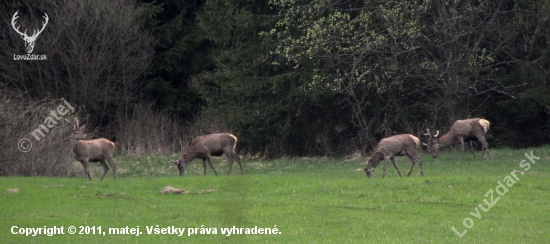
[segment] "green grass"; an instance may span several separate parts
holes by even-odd
[[[427,153],[422,155],[425,177],[420,177],[418,165],[414,167],[411,177],[400,178],[390,162],[385,178],[381,179],[382,163],[376,170],[372,179],[368,179],[363,169],[366,160],[349,160],[345,158],[303,158],[268,160],[244,160],[245,175],[237,174],[239,168],[234,166],[232,175],[227,175],[228,166],[224,157],[216,158],[214,164],[220,175],[216,177],[209,168],[207,177],[203,176],[201,160],[192,161],[187,176],[179,178],[177,170],[169,164],[172,157],[120,157],[115,159],[119,169],[118,182],[113,182],[111,172],[100,183],[101,167],[92,163],[93,181],[86,181],[83,174],[74,178],[22,177],[0,177],[0,190],[19,189],[18,193],[3,193],[0,202],[0,238],[3,243],[46,243],[75,242],[90,243],[153,242],[172,243],[179,242],[202,243],[435,243],[545,243],[548,239],[547,231],[550,227],[550,185],[548,181],[550,170],[550,147],[520,150],[491,149],[492,160],[474,160],[469,153],[463,161],[460,153],[448,152],[433,160]],[[488,191],[496,188],[513,169],[522,170],[519,164],[531,150],[541,158],[523,175],[517,173],[519,179],[502,197],[495,192],[493,198],[501,198],[487,213],[478,209],[481,219],[472,216],[478,205],[488,206],[483,202]],[[139,227],[142,235],[67,235],[68,226],[101,226],[106,233],[108,228]],[[177,236],[168,234],[148,235],[146,226],[188,228],[216,228],[218,234],[202,234]],[[51,236],[41,235],[33,237],[11,234],[11,227],[30,228],[63,226],[66,234]],[[276,228],[282,233],[271,235],[222,235],[221,228],[234,227],[242,228]],[[187,189],[189,195],[158,194],[166,186]],[[403,175],[408,169],[408,160],[399,157],[398,162]],[[471,218],[474,224],[469,230],[463,225],[464,218]],[[461,239],[450,229],[454,226],[459,232],[468,231]]]

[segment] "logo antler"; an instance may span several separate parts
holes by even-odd
[[[36,29],[33,30],[33,34],[29,37],[26,33],[27,29],[23,32],[19,31],[20,26],[16,27],[16,19],[20,17],[21,16],[16,16],[18,15],[18,11],[16,11],[12,18],[12,19],[11,23],[13,28],[16,32],[20,34],[25,42],[25,45],[27,53],[31,53],[33,51],[36,39],[40,33],[44,30],[48,22],[49,18],[47,14],[45,13],[44,12],[45,16],[42,16],[45,18],[45,22],[42,22],[43,26],[41,30],[37,31]]]

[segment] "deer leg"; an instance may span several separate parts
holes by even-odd
[[[462,158],[463,160],[465,159],[464,152],[464,138],[460,137],[458,140],[458,141],[460,145],[460,149],[462,154]]]
[[[101,177],[100,181],[102,181],[104,177],[107,173],[109,170],[109,169],[105,161],[105,159],[100,160],[99,162],[103,168],[104,172],[102,176]]]
[[[470,147],[470,149],[474,157],[474,159],[477,159],[473,149],[472,140],[469,141]]]
[[[87,160],[82,160],[84,161],[81,161],[82,166],[83,165],[84,170],[85,178],[89,179],[91,182],[91,178],[88,168],[88,162]]]
[[[204,168],[203,174],[206,175],[207,174],[206,171],[207,171],[206,158],[203,158],[203,170]]]
[[[234,164],[233,160],[232,155],[231,153],[225,153],[226,156],[228,160],[229,164],[228,176],[231,173],[233,162]]]
[[[488,159],[490,159],[489,149],[488,148],[488,144],[484,138],[482,137],[477,139],[482,143],[482,152],[481,159],[483,159],[484,150],[486,150],[487,151]]]
[[[407,154],[408,159],[409,157],[410,164],[410,168],[408,172],[407,177],[409,177],[412,172],[413,166],[414,168],[415,163],[414,159],[411,157],[412,156]],[[423,175],[422,167],[420,164],[421,170],[421,174]]]
[[[382,178],[386,177],[385,176],[385,173],[387,168],[388,162],[389,157],[385,157],[384,161],[383,172]]]
[[[233,152],[232,154],[234,158],[238,163],[241,171],[241,174],[244,174],[242,163],[242,161],[241,163],[242,159],[237,154]]]
[[[423,169],[423,163],[421,159],[420,159],[418,155],[414,155],[412,159],[414,160],[415,159],[417,160],[420,168],[421,176],[424,176]]]
[[[107,162],[108,162],[111,167],[111,168],[113,171],[114,177],[114,181],[116,181],[117,168],[113,161],[112,157],[108,156],[110,157],[106,157]]]
[[[219,175],[218,174],[214,167],[213,166],[211,159],[211,157],[209,156],[207,156],[206,159],[207,160],[209,165],[212,169],[214,171],[215,175]],[[206,174],[206,164],[204,167],[205,171],[205,176]]]
[[[402,176],[398,167],[396,161],[394,157],[391,158],[393,164],[397,171],[400,177],[402,177]]]

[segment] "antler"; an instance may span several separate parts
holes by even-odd
[[[424,136],[431,136],[430,131],[428,128],[426,133],[423,133]]]
[[[429,138],[429,142],[427,143],[422,143],[423,146],[429,146],[435,142],[433,141],[437,138],[439,134],[439,130],[438,129],[434,135],[431,134],[429,129],[426,129],[426,133],[423,133],[423,135],[428,137]]]
[[[45,16],[42,16],[45,18],[45,22],[41,22],[43,23],[43,26],[41,30],[37,32],[36,28],[35,30],[34,28],[33,33],[30,37],[26,34],[27,29],[25,32],[18,31],[20,26],[16,27],[16,19],[20,17],[21,16],[16,16],[18,15],[18,11],[16,11],[12,18],[11,24],[15,31],[21,35],[26,37],[26,39],[31,39],[31,40],[37,37],[45,28],[49,20],[49,18],[47,14],[45,13],[44,12]]]
[[[81,127],[79,122],[77,118],[74,118],[74,122],[73,124],[70,120],[66,119],[64,120],[68,123],[73,126],[73,130],[74,132],[78,132],[82,133],[84,130],[84,126]]]
[[[14,30],[21,35],[28,36],[26,35],[26,31],[25,29],[25,33],[20,32],[19,29],[20,26],[18,27],[15,26],[16,22],[14,21],[21,16],[17,16],[18,12],[19,11],[16,11],[12,18],[12,19],[11,23]]]
[[[39,35],[45,28],[49,20],[49,18],[47,14],[45,13],[44,12],[45,16],[42,16],[45,18],[45,22],[41,22],[43,23],[43,27],[42,28],[38,33],[34,34],[37,31],[35,30],[34,29],[33,33],[32,37],[35,37]]]

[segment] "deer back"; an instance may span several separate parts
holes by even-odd
[[[234,149],[237,140],[235,136],[227,133],[218,133],[202,136],[195,138],[191,144],[187,149],[185,153],[182,158],[186,161],[190,161],[195,158],[201,158],[207,155],[217,156],[221,156],[225,151]]]
[[[480,134],[485,134],[489,128],[490,122],[484,119],[474,118],[473,119],[459,120],[455,121],[455,122],[451,128],[450,132],[455,136],[453,137],[463,137],[467,138],[482,133]]]
[[[397,135],[382,139],[378,144],[377,149],[384,153],[386,156],[390,154],[400,155],[400,156],[405,154],[405,152],[409,152],[414,151],[418,149],[420,145],[420,140],[416,137],[410,134],[400,134],[402,135]]]
[[[410,134],[402,134],[385,138],[380,141],[374,151],[370,159],[369,158],[369,163],[376,164],[383,160],[385,157],[402,156],[406,154],[415,154],[418,149],[420,145],[420,140],[416,137]]]
[[[74,154],[77,159],[82,159],[86,158],[90,161],[94,161],[103,159],[107,156],[111,158],[114,152],[115,148],[114,143],[106,139],[102,138],[101,139],[89,140],[83,141],[85,140],[79,140],[73,149]]]

